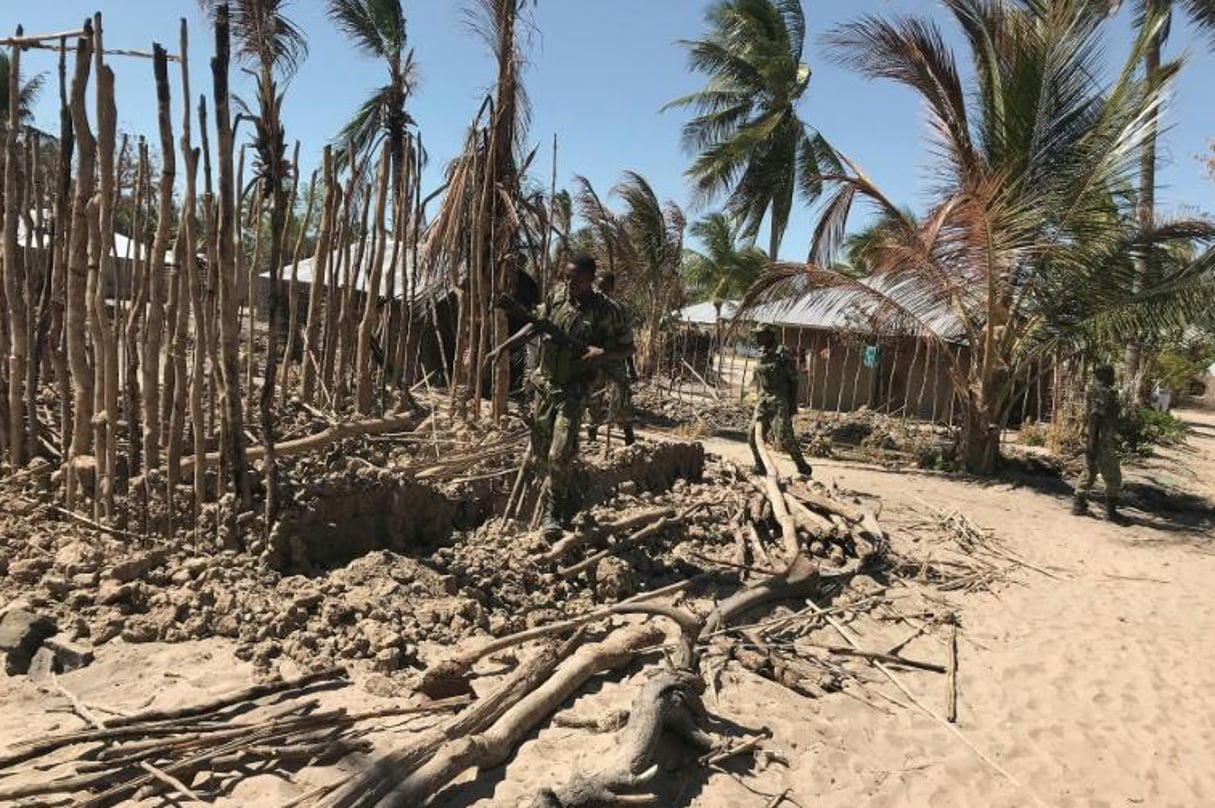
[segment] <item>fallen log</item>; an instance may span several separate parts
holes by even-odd
[[[463,650],[429,667],[423,675],[419,690],[431,698],[439,698],[456,691],[467,690],[466,676],[476,662],[493,653],[532,640],[566,632],[595,621],[619,614],[630,606],[646,600],[681,591],[691,585],[692,580],[685,580],[656,590],[640,593],[617,604],[588,612],[567,620],[545,625],[497,638]]]
[[[470,768],[486,769],[501,765],[521,741],[542,721],[554,712],[594,675],[621,667],[631,661],[637,652],[661,640],[665,633],[655,625],[648,623],[622,628],[601,642],[581,647],[545,682],[516,703],[483,732],[456,739],[442,747],[425,763],[413,771],[377,804],[381,808],[392,806],[419,806],[449,784],[463,771]]]
[[[668,507],[660,507],[646,510],[619,520],[599,523],[594,530],[587,532],[579,531],[567,536],[559,541],[547,552],[539,555],[536,559],[540,564],[554,563],[575,548],[598,536],[617,532],[630,531],[676,514],[676,509]]]
[[[559,648],[553,645],[546,646],[516,669],[499,687],[441,726],[416,736],[406,745],[382,756],[361,772],[353,776],[317,804],[317,808],[365,808],[373,805],[424,762],[432,758],[451,740],[483,731],[546,680],[565,656],[574,648],[581,638],[577,637]]]
[[[831,497],[820,494],[810,489],[810,487],[799,481],[793,481],[790,486],[790,491],[806,505],[824,512],[841,516],[850,523],[860,523],[866,515],[864,511],[854,506]]]
[[[702,751],[712,748],[712,739],[699,728],[698,721],[704,711],[699,697],[705,686],[701,678],[686,671],[663,670],[647,681],[633,701],[626,726],[619,732],[612,759],[594,773],[575,772],[567,783],[554,789],[543,788],[532,801],[532,808],[572,808],[592,804],[618,804],[621,800],[620,790],[643,785],[654,777],[658,770],[654,757],[668,731]]]
[[[712,613],[706,618],[704,630],[706,634],[718,632],[725,628],[734,617],[774,600],[810,597],[818,591],[820,576],[818,566],[800,553],[783,571],[739,591],[719,603]]]
[[[338,423],[318,433],[301,438],[275,444],[275,456],[289,456],[307,453],[344,439],[361,436],[376,435],[411,429],[417,422],[417,416],[411,413],[391,416],[381,419],[353,421]],[[192,472],[196,461],[196,456],[190,455],[181,457],[180,466],[180,473],[184,475]],[[251,446],[246,450],[249,462],[262,458],[265,450],[260,446]],[[206,455],[206,464],[211,465],[219,462],[220,452],[211,452]]]
[[[689,516],[708,505],[702,502],[696,504],[673,516],[665,516],[633,533],[612,547],[603,550],[593,554],[572,566],[560,569],[558,573],[564,577],[572,577],[597,564],[600,560],[616,553],[634,546],[660,533],[669,527],[683,523]]]
[[[833,523],[828,519],[812,511],[790,493],[786,492],[784,496],[787,506],[797,527],[803,530],[813,537],[819,539],[825,539],[830,536],[833,531]]]
[[[796,524],[788,509],[775,466],[764,443],[762,425],[758,422],[754,425],[755,437],[754,444],[758,450],[767,473],[762,477],[765,494],[772,508],[774,517],[781,529],[782,546],[784,551],[786,564],[791,567],[802,553],[796,531]]]

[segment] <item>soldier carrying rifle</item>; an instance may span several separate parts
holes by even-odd
[[[550,540],[559,537],[579,507],[573,484],[573,468],[578,448],[578,432],[592,388],[602,369],[626,361],[634,352],[633,335],[622,310],[594,288],[596,266],[593,257],[578,254],[569,260],[562,269],[564,283],[550,294],[531,321],[490,354],[489,358],[539,335],[542,339],[538,366],[530,380],[537,393],[531,427],[532,451],[548,481],[549,498],[542,529],[544,536]]]

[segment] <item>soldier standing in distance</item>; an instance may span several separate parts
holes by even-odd
[[[785,347],[778,342],[775,330],[771,325],[763,324],[756,327],[752,332],[762,352],[754,373],[759,390],[748,440],[755,462],[754,472],[761,475],[766,473],[756,442],[755,424],[762,424],[763,439],[767,439],[773,429],[781,446],[793,459],[800,474],[810,477],[812,469],[803,456],[792,425],[792,414],[797,410],[798,378],[795,362]]]
[[[635,443],[628,358],[615,362],[605,363],[601,366],[600,377],[589,401],[587,411],[588,420],[587,429],[589,441],[596,441],[598,428],[604,421],[604,412],[606,404],[608,422],[622,427],[625,446]],[[618,310],[618,315],[623,321],[628,322],[628,313],[623,304],[614,299],[615,275],[611,271],[600,274],[597,290]]]
[[[1114,370],[1110,364],[1102,364],[1094,370],[1094,383],[1088,388],[1087,401],[1085,471],[1075,491],[1073,514],[1080,515],[1088,514],[1088,500],[1097,475],[1101,476],[1104,482],[1106,495],[1105,502],[1107,516],[1111,521],[1120,523],[1125,520],[1118,511],[1118,501],[1122,484],[1122,476],[1117,450],[1117,439],[1120,413],[1119,392],[1114,386]]]

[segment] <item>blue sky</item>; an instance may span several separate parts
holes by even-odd
[[[678,145],[685,112],[659,112],[667,101],[698,88],[703,79],[689,72],[677,40],[697,37],[703,29],[703,0],[541,0],[530,13],[534,25],[525,80],[533,110],[529,141],[540,147],[533,175],[547,187],[553,134],[558,134],[557,184],[568,186],[574,173],[585,175],[605,194],[625,170],[636,170],[650,180],[659,195],[685,206],[690,219],[702,212],[687,207],[689,196],[683,172],[689,161]],[[815,73],[800,114],[854,161],[896,201],[914,205],[922,200],[926,182],[926,143],[922,111],[912,94],[888,82],[871,83],[829,62],[820,46],[823,31],[868,12],[926,14],[943,21],[948,40],[957,47],[959,39],[933,0],[805,0],[810,35],[806,56]],[[465,26],[462,0],[405,0],[410,39],[419,66],[420,86],[411,107],[431,157],[430,187],[437,185],[443,165],[454,154],[495,73],[486,45]],[[283,112],[289,138],[301,140],[303,169],[308,172],[318,163],[320,151],[370,89],[383,82],[382,65],[352,50],[325,15],[323,0],[293,0],[288,13],[309,37],[310,55],[292,81]],[[191,81],[194,94],[210,90],[211,37],[195,0],[0,0],[0,30],[10,31],[20,22],[29,33],[69,30],[100,7],[108,47],[148,49],[155,40],[176,52],[179,18],[186,17],[191,29]],[[1189,61],[1166,114],[1167,131],[1163,136],[1160,205],[1168,212],[1186,207],[1215,212],[1215,183],[1206,176],[1198,157],[1215,134],[1215,104],[1210,103],[1214,61],[1206,42],[1183,25],[1175,24],[1168,54],[1189,53]],[[156,137],[155,100],[150,61],[114,57],[120,129]],[[781,252],[784,259],[804,258],[813,226],[813,211],[797,207]],[[1130,39],[1130,18],[1126,11],[1108,27],[1110,59],[1120,59]],[[57,125],[56,88],[50,80],[35,115],[45,128]],[[56,54],[31,50],[23,56],[25,70],[55,72]],[[252,86],[244,76],[233,76],[234,92],[250,95]],[[174,127],[180,126],[180,91],[174,84]]]

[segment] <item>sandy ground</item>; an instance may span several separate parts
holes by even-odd
[[[993,594],[950,595],[939,607],[960,612],[959,720],[955,732],[907,703],[913,698],[940,715],[946,700],[945,678],[932,673],[899,673],[906,694],[876,673],[868,697],[844,694],[809,700],[748,673],[727,668],[718,694],[705,697],[717,727],[742,732],[767,727],[774,733],[766,747],[788,761],[767,766],[741,763],[731,772],[705,775],[696,767],[662,773],[658,804],[707,808],[764,805],[787,788],[792,804],[827,808],[851,806],[1114,806],[1191,807],[1215,805],[1215,647],[1209,641],[1215,634],[1215,538],[1210,527],[1133,509],[1130,527],[1070,516],[1067,490],[998,483],[986,484],[927,474],[886,472],[821,462],[815,476],[865,497],[880,498],[883,523],[891,527],[925,509],[964,512],[976,524],[994,529],[1005,545],[1045,573],[1021,567]],[[100,649],[95,665],[59,678],[84,701],[126,709],[193,701],[247,683],[251,668],[231,657],[231,644],[215,640],[175,645],[110,643]],[[590,765],[612,737],[553,727],[533,735],[506,767],[469,778],[442,794],[437,806],[513,806],[525,804],[539,786],[562,782],[572,766]],[[1215,414],[1184,413],[1196,429],[1188,447],[1163,453],[1133,474],[1215,501]],[[0,684],[0,740],[80,726],[61,697],[16,677]],[[332,769],[302,771],[293,780],[263,774],[239,785],[223,805],[277,805],[339,775]],[[628,702],[635,679],[595,684],[574,700],[571,711],[592,716]],[[866,647],[883,648],[909,635],[908,625],[871,621],[854,625]],[[939,636],[925,636],[907,645],[907,656],[942,661],[946,650]],[[331,696],[350,707],[385,702],[352,687]],[[709,450],[746,461],[746,445],[717,439],[706,442]]]

